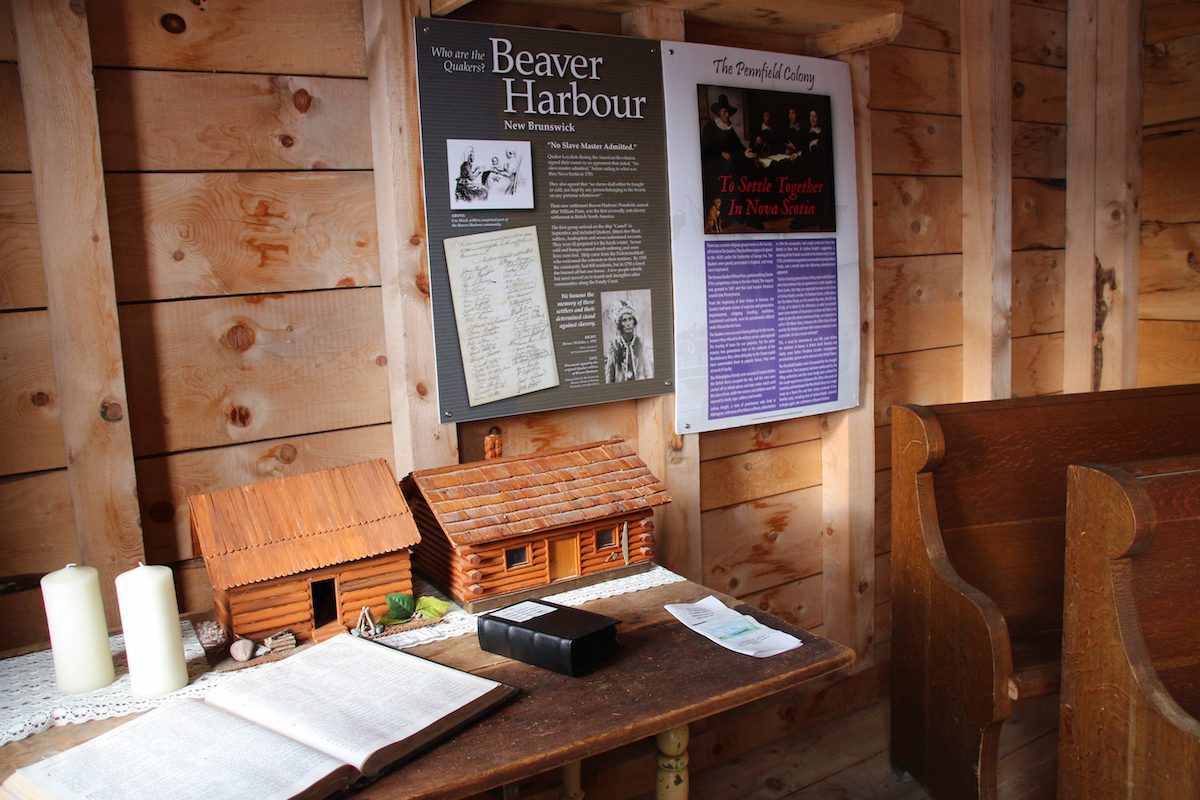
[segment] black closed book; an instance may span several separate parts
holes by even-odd
[[[483,650],[571,676],[581,675],[615,654],[619,647],[617,636],[617,619],[594,613],[538,600],[529,600],[491,612],[478,618],[477,631],[480,646]]]

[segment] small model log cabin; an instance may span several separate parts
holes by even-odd
[[[419,532],[386,460],[378,460],[245,485],[190,497],[189,506],[192,530],[198,541],[212,587],[217,618],[228,635],[259,640],[286,628],[302,640],[322,639],[353,626],[365,605],[377,617],[387,611],[386,596],[392,592],[412,593],[412,578],[409,547],[419,541]]]
[[[664,486],[626,444],[618,441],[607,441],[574,448],[413,472],[402,484],[422,536],[414,550],[414,562],[422,575],[443,588],[470,611],[484,610],[612,577],[616,573],[649,569],[653,553],[652,508],[670,501]]]

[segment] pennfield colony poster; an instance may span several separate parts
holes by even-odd
[[[859,345],[858,245],[853,123],[848,66],[840,62],[706,45],[662,42],[675,294],[676,356],[676,427],[682,433],[756,424],[858,405]]]

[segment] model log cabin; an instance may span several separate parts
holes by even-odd
[[[664,486],[624,442],[608,441],[574,448],[413,472],[403,484],[423,539],[413,554],[417,569],[472,611],[494,608],[522,598],[546,594],[626,572],[649,568],[653,554],[653,507],[670,502]]]
[[[301,640],[322,639],[353,626],[365,605],[377,618],[387,610],[386,597],[392,592],[412,593],[409,547],[420,539],[413,518],[385,459],[230,488],[192,497],[189,502],[192,530],[197,538],[212,587],[217,618],[228,635],[257,640],[287,628]]]

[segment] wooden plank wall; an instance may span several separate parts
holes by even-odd
[[[146,0],[112,0],[89,18],[119,314],[140,509],[148,560],[178,566],[185,610],[211,603],[186,524],[189,494],[393,453],[361,0],[267,0],[236,6]],[[875,606],[876,664],[885,664],[888,643],[889,447],[891,403],[958,401],[962,384],[962,132],[959,78],[960,21],[957,0],[909,0],[899,37],[869,54],[874,266],[875,582],[863,588]],[[36,577],[76,557],[15,46],[8,36],[8,0],[0,2],[0,388],[10,424],[0,427],[0,613],[6,618],[0,649],[45,637]],[[819,632],[826,618],[822,440],[828,420],[818,417],[700,435],[701,573],[705,583]],[[1066,0],[1012,1],[1013,394],[1027,395],[1062,391]],[[1146,120],[1141,382],[1200,380],[1200,338],[1195,259],[1200,230],[1193,199],[1198,89],[1195,66],[1200,32],[1192,5],[1149,0]],[[462,460],[482,458],[482,436],[497,426],[510,454],[616,437],[637,443],[641,416],[635,402],[462,424],[457,432]],[[620,15],[475,0],[455,17],[619,34]],[[784,730],[806,715],[881,690],[877,669],[835,692],[742,713],[738,731]],[[769,46],[786,51],[790,44],[774,35]]]
[[[303,4],[274,0],[239,7],[118,0],[88,15],[132,438],[146,556],[151,562],[175,564],[185,610],[211,606],[206,576],[195,559],[186,513],[187,495],[268,477],[392,455],[361,13],[359,0],[325,0]],[[4,24],[0,52],[0,385],[13,418],[0,431],[0,495],[7,500],[0,545],[4,577],[26,575],[0,597],[0,612],[16,624],[4,626],[0,648],[46,638],[36,577],[76,558],[36,227],[15,49]]]
[[[1169,0],[1147,0],[1145,24],[1142,184],[1143,188],[1139,292],[1138,358],[1137,385],[1159,385],[1200,381],[1200,208],[1195,189],[1200,183],[1200,162],[1194,155],[1200,147],[1200,5]]]
[[[963,382],[962,230],[963,162],[960,84],[960,20],[958,3],[941,0],[909,0],[901,33],[890,45],[871,51],[872,114],[875,206],[875,311],[876,453],[877,639],[886,643],[890,621],[886,584],[890,543],[890,405],[902,402],[935,403],[960,401]],[[1060,392],[1062,388],[1063,274],[1065,231],[1066,118],[1065,113],[1066,15],[1064,2],[1027,3],[1014,0],[1011,7],[1012,153],[1012,395],[1019,396]]]

